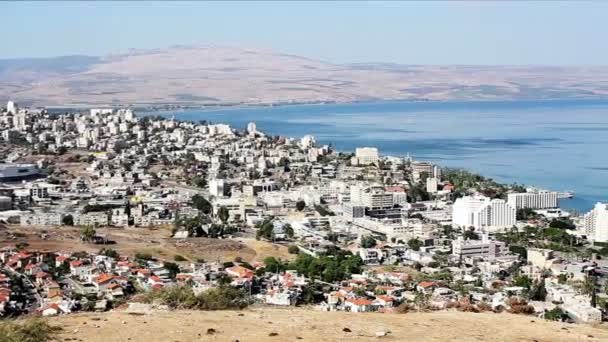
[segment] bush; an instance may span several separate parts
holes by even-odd
[[[9,321],[0,322],[0,342],[44,342],[54,340],[58,332],[62,330],[61,327],[56,326],[52,326],[45,321],[38,319],[34,319],[23,322]]]
[[[179,262],[186,261],[187,259],[181,255],[177,254],[174,257],[174,261]]]
[[[227,286],[222,286],[205,291],[198,295],[195,295],[191,287],[183,286],[175,286],[150,292],[144,296],[144,301],[148,303],[157,303],[165,305],[172,309],[216,310],[237,309],[245,308],[249,303],[246,293],[242,290]]]
[[[535,312],[534,308],[530,305],[528,305],[526,301],[515,298],[511,298],[507,301],[510,307],[509,312],[515,314],[524,314],[528,315],[536,313]]]
[[[290,245],[288,248],[288,252],[291,254],[299,254],[299,248],[295,245]]]
[[[150,253],[142,252],[137,252],[135,255],[135,259],[144,260],[152,260],[153,258],[151,254]]]
[[[565,312],[559,307],[556,307],[551,310],[545,312],[544,317],[545,319],[550,320],[557,321],[561,321],[564,316],[565,316]]]

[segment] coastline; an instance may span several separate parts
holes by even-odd
[[[294,102],[275,102],[266,104],[254,103],[228,103],[206,104],[181,104],[177,103],[155,104],[91,104],[44,106],[47,110],[55,112],[66,110],[86,110],[92,108],[131,108],[137,111],[139,115],[147,115],[155,113],[161,113],[174,111],[178,112],[191,111],[216,111],[227,110],[250,109],[308,106],[339,105],[344,105],[396,103],[458,103],[462,104],[471,103],[477,104],[482,103],[519,103],[542,102],[552,103],[559,102],[576,102],[581,101],[608,102],[608,97],[575,97],[571,98],[528,98],[524,99],[514,98],[488,99],[487,98],[457,99],[428,99],[424,98],[420,99],[385,99],[350,101],[316,101]]]

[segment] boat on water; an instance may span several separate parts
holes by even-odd
[[[25,179],[33,178],[41,176],[40,170],[33,164],[0,164],[0,181],[17,181]]]
[[[562,192],[558,192],[558,198],[561,199],[569,199],[574,197],[575,193],[572,191],[566,191]]]

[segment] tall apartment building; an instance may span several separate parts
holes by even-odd
[[[586,235],[587,235],[588,239],[599,242],[608,242],[608,203],[599,203],[598,201],[593,210],[584,215],[583,223],[582,227],[579,227],[579,231]]]
[[[352,165],[368,165],[373,164],[378,162],[379,158],[378,149],[373,147],[359,147],[361,148],[356,148],[355,152],[355,156],[351,160]]]
[[[508,204],[517,209],[527,208],[532,209],[539,209],[556,208],[558,205],[558,192],[550,192],[544,191],[542,192],[534,192],[518,193],[508,194],[507,201]]]
[[[477,229],[488,228],[504,228],[513,226],[516,222],[516,209],[503,200],[499,199],[493,199],[483,196],[466,196],[456,200],[453,206],[453,214],[452,221],[453,225],[460,227],[473,227]]]

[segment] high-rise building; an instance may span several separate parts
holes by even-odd
[[[17,108],[16,104],[12,101],[8,101],[7,104],[6,109],[7,113],[12,114],[14,114],[13,115],[17,113]]]
[[[253,122],[249,122],[247,126],[247,131],[249,135],[253,135],[257,132],[257,128],[255,123]]]
[[[558,205],[558,192],[553,192],[544,191],[540,192],[536,192],[516,193],[508,194],[507,201],[511,206],[517,209],[527,208],[532,209],[539,209],[556,208]]]
[[[432,163],[426,162],[422,162],[419,161],[411,163],[412,174],[414,181],[417,181],[421,178],[422,174],[426,174],[427,177],[433,177],[437,176],[440,177],[440,173],[439,169],[434,167]]]
[[[473,227],[477,229],[490,228],[503,228],[515,226],[516,221],[516,209],[503,200],[499,199],[493,199],[483,196],[466,196],[456,200],[453,207],[453,215],[452,222],[455,226],[468,228]]]
[[[430,177],[426,179],[426,191],[429,193],[436,193],[438,188],[438,179],[434,177]]]
[[[360,147],[355,149],[355,157],[351,158],[351,163],[355,165],[368,165],[377,163],[379,159],[378,149],[373,147]]]
[[[593,210],[585,214],[582,227],[579,227],[579,231],[586,235],[590,240],[600,242],[608,242],[608,203],[600,203],[598,202],[595,206]]]
[[[223,197],[225,193],[225,181],[222,179],[213,179],[209,181],[209,191],[210,195],[217,197]]]

